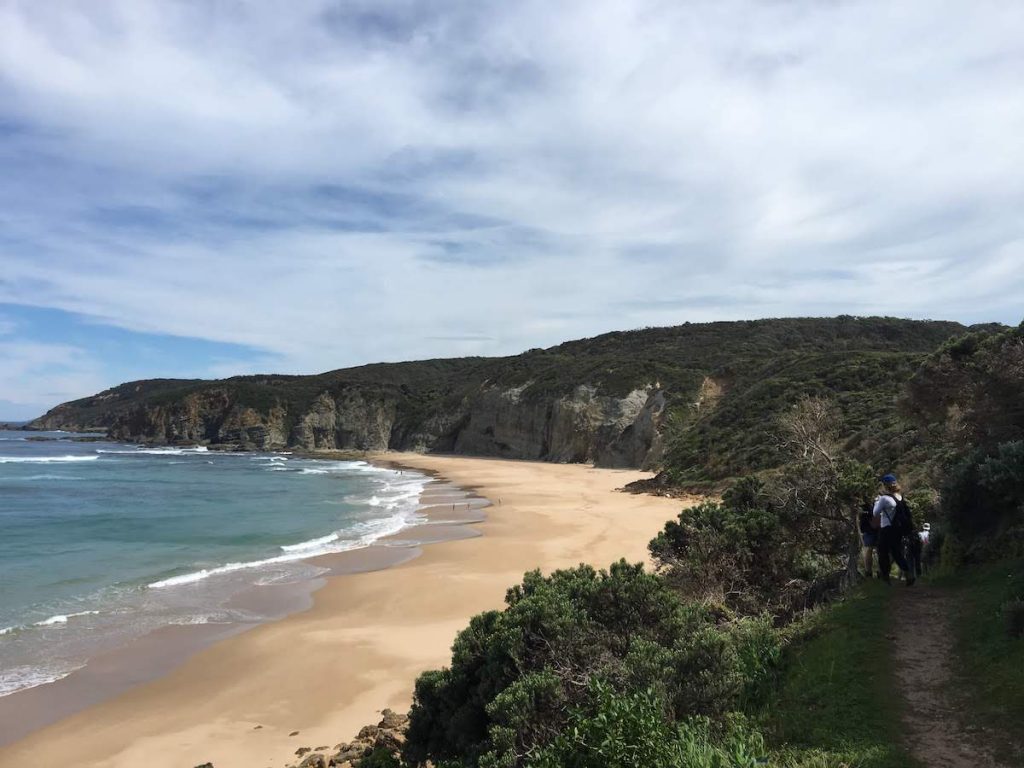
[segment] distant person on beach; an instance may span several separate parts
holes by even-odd
[[[872,513],[878,524],[878,556],[881,579],[889,584],[891,565],[894,561],[904,574],[907,586],[912,586],[916,579],[915,570],[911,569],[903,555],[903,538],[913,533],[909,507],[902,494],[900,485],[895,475],[887,474],[881,478],[884,492],[875,498]]]

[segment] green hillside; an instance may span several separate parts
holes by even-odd
[[[204,413],[193,431],[212,445],[222,439],[217,430],[232,414],[249,409],[260,418],[269,419],[288,444],[300,445],[294,429],[324,395],[339,401],[353,397],[387,405],[391,433],[378,448],[409,448],[565,460],[562,454],[546,452],[559,402],[574,398],[580,386],[608,401],[627,397],[632,391],[656,392],[665,400],[655,423],[665,445],[664,455],[656,440],[641,447],[655,467],[664,467],[671,482],[712,481],[778,465],[780,459],[771,435],[776,416],[806,395],[832,395],[841,409],[843,437],[856,456],[878,458],[893,441],[879,439],[878,425],[892,423],[900,390],[924,356],[968,329],[956,323],[879,318],[836,317],[722,322],[615,332],[502,358],[465,358],[368,365],[308,376],[256,375],[213,381],[164,379],[133,382],[57,407],[31,424],[35,428],[117,428],[120,439],[170,440],[159,431],[169,418],[184,418],[186,398],[204,396]],[[504,426],[515,434],[502,436],[503,425],[478,427],[489,434],[471,434],[474,422],[515,421],[516,414],[494,415],[495,403],[483,397],[489,392],[511,392],[526,423]],[[154,412],[173,414],[154,426]],[[532,453],[514,447],[518,442],[530,442]]]

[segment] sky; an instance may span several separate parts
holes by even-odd
[[[100,3],[0,0],[0,419],[30,418],[61,402],[140,377],[215,377],[258,372],[310,373],[376,361],[507,354],[612,330],[712,320],[846,314],[1019,323],[1024,313],[1024,4],[1016,0],[857,2],[838,0],[582,0],[491,2],[484,0],[292,0],[288,4],[210,0],[110,0]]]

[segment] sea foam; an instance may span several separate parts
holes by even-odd
[[[0,670],[0,697],[20,691],[58,681],[71,673],[78,667],[62,670],[52,670],[31,666],[16,666],[16,667]]]
[[[93,455],[65,455],[63,456],[45,456],[33,457],[11,456],[0,456],[0,464],[9,463],[52,463],[94,461],[100,457]]]
[[[380,494],[392,493],[383,499],[375,495],[370,501],[363,501],[369,506],[381,506],[396,513],[386,517],[360,522],[345,529],[299,543],[279,546],[283,554],[258,560],[231,563],[175,576],[150,583],[149,588],[158,589],[194,584],[212,577],[235,572],[302,560],[319,555],[337,553],[367,547],[382,538],[395,534],[408,527],[422,522],[424,518],[417,514],[417,501],[428,480],[425,478],[405,481],[394,486],[387,484]]]
[[[97,453],[104,454],[127,455],[145,455],[168,456],[176,456],[192,454],[203,454],[208,453],[208,448],[204,446],[193,446],[195,447],[173,448],[140,448],[127,450],[111,449],[98,449]]]
[[[48,626],[59,625],[68,623],[69,619],[89,615],[96,615],[100,612],[96,610],[90,610],[67,614],[60,614],[52,616],[44,620],[34,623],[34,626]]]

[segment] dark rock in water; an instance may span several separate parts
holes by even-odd
[[[322,754],[313,753],[300,763],[300,768],[328,768],[328,763],[326,758]]]
[[[302,757],[303,755],[312,751],[312,749],[308,747],[299,747],[295,752],[296,757]]]
[[[195,768],[214,768],[213,764],[208,762],[203,764],[195,766]]]
[[[261,725],[256,725],[255,727],[254,725],[254,730],[258,730],[263,728],[263,726]]]
[[[298,731],[294,731],[290,733],[289,732],[289,737],[293,737],[294,736],[299,735],[300,732]]]
[[[319,746],[315,748],[315,751],[324,751],[329,749],[329,746]]]

